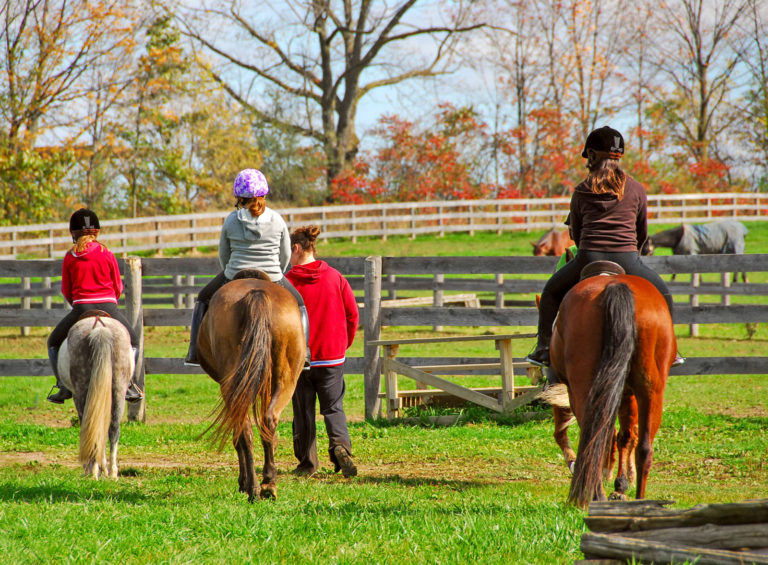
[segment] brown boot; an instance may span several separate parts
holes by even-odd
[[[351,456],[343,446],[337,445],[333,450],[333,454],[336,461],[337,470],[335,471],[342,470],[342,475],[346,478],[356,476],[358,471],[353,461]]]
[[[549,347],[544,345],[538,344],[534,351],[527,356],[525,360],[530,363],[538,366],[549,367],[550,363],[550,356]]]

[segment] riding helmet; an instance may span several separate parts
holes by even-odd
[[[69,225],[69,230],[72,232],[82,230],[89,230],[100,229],[99,219],[95,212],[86,208],[82,208],[73,213],[70,218]]]
[[[623,137],[620,132],[608,126],[605,126],[594,130],[587,137],[582,155],[582,157],[587,158],[587,149],[591,149],[599,151],[610,153],[612,158],[620,158],[624,153],[624,142]]]
[[[243,169],[237,176],[234,182],[233,189],[234,196],[238,198],[250,198],[266,196],[269,190],[266,178],[259,170],[253,169]]]

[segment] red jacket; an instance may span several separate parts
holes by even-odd
[[[62,268],[62,293],[70,304],[89,303],[116,303],[122,294],[123,286],[116,259],[113,253],[98,242],[90,242],[82,253],[77,254],[71,249],[64,257]]]
[[[322,261],[318,260],[308,264],[293,266],[285,275],[304,298],[309,318],[311,362],[311,366],[332,366],[344,364],[345,359],[345,351],[353,342],[359,323],[359,314],[357,304],[349,283],[338,271]]]

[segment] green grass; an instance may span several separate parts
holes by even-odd
[[[237,490],[237,461],[233,448],[218,451],[203,435],[219,397],[217,385],[205,375],[148,375],[147,423],[124,423],[119,457],[121,477],[117,482],[84,479],[75,461],[79,427],[72,403],[56,406],[44,401],[53,378],[0,378],[0,551],[4,562],[209,563],[231,562],[282,563],[570,563],[580,558],[579,541],[584,530],[583,512],[565,504],[570,479],[552,435],[552,419],[492,418],[480,408],[463,409],[461,423],[448,427],[364,422],[363,376],[348,375],[345,403],[359,476],[349,481],[333,473],[326,453],[327,439],[321,421],[317,430],[321,472],[311,479],[294,477],[289,406],[279,425],[278,500],[249,504]],[[744,376],[671,376],[666,390],[664,418],[657,439],[647,495],[655,499],[674,499],[679,507],[764,497],[768,476],[768,383],[764,375]],[[455,255],[475,253],[479,244],[487,255],[528,254],[533,234],[477,235],[429,239],[322,243],[322,255]],[[750,340],[743,324],[701,326],[701,338],[689,338],[685,327],[677,328],[681,351],[687,355],[766,355],[768,324],[761,324]],[[17,328],[0,329],[2,358],[44,356],[46,328],[33,328],[30,337],[21,337]],[[182,328],[147,328],[145,339],[148,357],[182,357],[187,337]],[[400,354],[496,356],[487,342],[428,346]],[[387,335],[406,337],[434,335],[431,328],[387,328]],[[768,250],[768,227],[750,225],[750,242],[759,241]],[[442,334],[508,332],[510,328],[450,328]],[[464,382],[485,386],[497,384],[492,377],[475,377]],[[362,357],[362,336],[358,338],[348,355]],[[532,345],[532,340],[521,340],[519,355]],[[571,430],[571,441],[578,441],[576,425]],[[413,384],[403,378],[403,389]]]

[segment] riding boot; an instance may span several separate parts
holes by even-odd
[[[537,340],[537,344],[534,350],[526,357],[526,361],[535,365],[546,367],[550,365],[549,345],[552,334],[552,330],[559,305],[548,293],[543,293],[539,305],[539,316]]]
[[[57,393],[47,395],[47,401],[57,404],[62,404],[66,400],[72,398],[72,392],[61,384],[57,365],[59,349],[58,347],[48,347],[48,355],[56,381],[55,387],[59,389]]]
[[[665,293],[663,296],[667,304],[671,316],[674,320],[674,303],[671,294]],[[673,367],[681,365],[685,363],[685,359],[677,351],[675,358],[671,366]]]
[[[304,366],[302,370],[307,372],[310,368],[310,364],[311,358],[309,342],[309,323],[307,310],[305,305],[299,305],[302,326],[306,340],[306,356]]]
[[[128,389],[126,391],[125,399],[129,402],[139,402],[144,398],[143,393],[136,383],[135,381],[136,373],[136,369],[134,373],[131,378]],[[135,365],[135,369],[138,367],[138,355],[139,353],[138,348],[132,348],[132,352],[134,357]]]
[[[199,366],[196,348],[199,329],[203,318],[208,308],[208,304],[205,302],[199,302],[195,302],[191,324],[190,340],[188,352],[184,362],[184,365]]]

